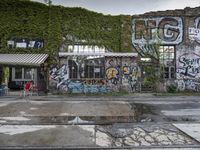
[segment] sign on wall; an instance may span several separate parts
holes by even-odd
[[[17,39],[13,40],[8,40],[7,42],[8,48],[28,48],[39,49],[44,47],[44,41],[41,39],[35,39],[31,40],[27,39]]]

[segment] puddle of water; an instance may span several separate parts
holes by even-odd
[[[21,118],[15,118],[13,121],[13,123],[17,124],[19,121],[19,123],[23,122],[25,124],[76,124],[74,125],[83,124],[91,124],[89,125],[96,124],[102,125],[106,124],[121,123],[126,123],[145,122],[152,122],[151,114],[153,113],[153,108],[145,104],[136,104],[130,103],[131,109],[129,114],[127,115],[122,116],[121,114],[114,116],[95,116],[95,113],[94,116],[70,116],[71,114],[70,115],[66,113],[61,114],[58,116],[27,116],[26,120]],[[12,123],[12,121],[13,120],[9,119],[9,123]],[[35,110],[34,106],[33,108],[32,106],[31,110]],[[21,114],[24,114],[24,112],[21,112]]]
[[[149,115],[151,115],[153,112],[153,108],[145,104],[131,104],[131,111],[135,113],[129,113],[133,115],[121,116],[94,116],[69,116],[66,114],[61,115],[57,116],[45,117],[40,117],[39,120],[42,123],[50,122],[52,123],[71,124],[106,124],[121,123],[125,123],[144,122],[150,122],[154,119],[149,118],[148,114]],[[34,116],[33,117],[34,119]]]

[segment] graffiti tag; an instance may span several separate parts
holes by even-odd
[[[194,53],[186,53],[182,55],[178,58],[177,73],[177,77],[187,77],[191,78],[200,77],[200,56]]]
[[[200,43],[200,29],[198,28],[200,21],[200,17],[198,17],[195,19],[194,26],[196,27],[189,27],[188,31],[189,33],[189,38],[191,41],[195,41],[199,43]]]
[[[193,91],[197,91],[197,93],[200,89],[200,84],[197,80],[189,79],[180,79],[182,80],[178,80],[176,81],[177,85],[177,89],[180,91],[184,91],[186,90]]]
[[[125,64],[123,67],[123,82],[126,82],[126,80],[128,81],[128,85],[130,86],[132,91],[135,91],[138,83],[139,72],[139,68],[137,66],[133,66],[127,65]]]

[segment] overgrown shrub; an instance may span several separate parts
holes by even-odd
[[[177,91],[177,87],[174,85],[171,85],[167,86],[167,92],[171,93],[175,93]]]

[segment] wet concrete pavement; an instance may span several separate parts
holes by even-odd
[[[200,124],[198,123],[189,123],[185,124],[172,124],[180,130],[187,134],[187,135],[191,137],[197,141],[200,142]]]
[[[180,123],[184,125],[187,124],[195,124],[195,131],[200,130],[200,119],[199,115],[200,109],[200,97],[167,97],[145,96],[105,97],[68,97],[53,95],[51,96],[35,96],[26,98],[16,97],[4,97],[0,99],[0,149],[2,149],[10,146],[19,147],[54,147],[75,148],[79,147],[114,148],[130,148],[136,147],[145,149],[145,147],[150,149],[155,147],[159,149],[160,147],[171,148],[184,148],[200,149],[199,140],[184,131],[184,129],[178,128],[175,124]]]
[[[38,101],[28,100],[30,101],[22,100],[17,101],[10,101],[4,102],[0,101],[0,123],[3,124],[61,124],[104,124],[118,122],[129,122],[134,121],[135,115],[135,110],[130,103],[126,102],[118,101],[114,101],[110,102],[110,101],[105,102],[97,101]]]

